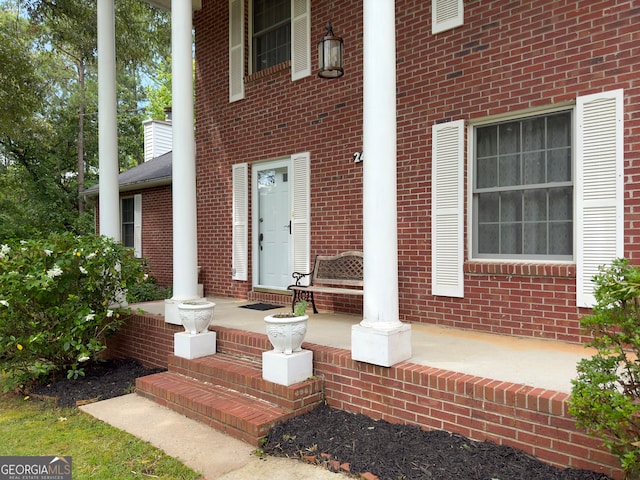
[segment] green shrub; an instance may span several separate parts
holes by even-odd
[[[88,361],[96,359],[99,352],[105,348],[104,339],[121,325],[125,311],[119,308],[124,300],[124,291],[144,278],[143,266],[134,257],[132,251],[105,237],[55,234],[43,239],[23,240],[0,245],[0,368],[5,380],[5,388],[27,387],[29,382],[38,381],[66,371],[69,378],[84,374],[82,366]]]
[[[153,277],[149,276],[145,276],[143,280],[135,284],[128,287],[126,294],[128,303],[136,303],[163,300],[171,297],[171,292],[170,288],[166,288],[159,285]]]
[[[581,324],[594,338],[588,345],[596,348],[597,352],[593,357],[580,361],[578,365],[578,376],[573,382],[569,411],[576,418],[579,425],[587,428],[591,434],[601,438],[614,454],[618,456],[622,467],[630,478],[637,478],[640,473],[640,365],[638,358],[640,351],[640,268],[630,265],[626,259],[617,259],[607,268],[602,268],[593,280],[596,284],[595,295],[597,302],[592,314],[583,318]]]

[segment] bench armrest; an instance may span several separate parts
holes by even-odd
[[[313,274],[313,271],[308,273],[293,272],[292,275],[296,282],[295,281],[295,286],[299,286],[302,279],[309,276]]]

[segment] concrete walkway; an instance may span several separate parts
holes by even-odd
[[[255,455],[256,448],[246,443],[217,431],[205,425],[159,405],[152,401],[132,394],[81,406],[81,410],[111,425],[150,443],[203,475],[206,480],[246,480],[250,479],[273,480],[336,480],[347,475],[338,475],[322,468],[291,459],[268,457],[261,458]]]
[[[253,454],[255,448],[141,397],[132,394],[80,407],[83,411],[149,442],[202,474],[206,480],[243,480],[257,478],[268,480],[316,480],[344,478],[320,468],[294,460],[269,457],[264,460]],[[580,359],[590,356],[592,352],[582,346],[553,341],[518,338],[414,324],[412,328],[412,342],[413,354],[411,362],[489,378],[570,393],[572,379],[576,374],[576,364]],[[351,326],[362,320],[355,316],[325,313],[315,315],[311,313],[306,340],[312,343],[346,349],[350,349]],[[216,305],[213,324],[222,326],[260,333],[264,333],[263,316],[288,309],[282,308],[266,312],[241,308],[247,301],[212,298]],[[163,314],[164,304],[160,302],[134,305],[152,314]]]

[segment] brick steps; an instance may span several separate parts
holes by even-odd
[[[180,413],[209,425],[216,429],[257,446],[272,426],[279,422],[311,410],[322,401],[322,382],[318,379],[312,379],[287,387],[263,380],[261,364],[220,353],[212,356],[191,360],[169,355],[168,371],[138,378],[136,384],[136,393]]]

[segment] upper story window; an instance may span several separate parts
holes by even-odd
[[[291,59],[291,0],[253,0],[253,28],[252,37],[253,71],[256,72]]]
[[[573,130],[572,111],[563,111],[524,119],[476,127],[474,134],[475,149],[473,187],[473,253],[476,258],[540,259],[572,260],[574,251],[573,240],[573,197],[572,152]]]

